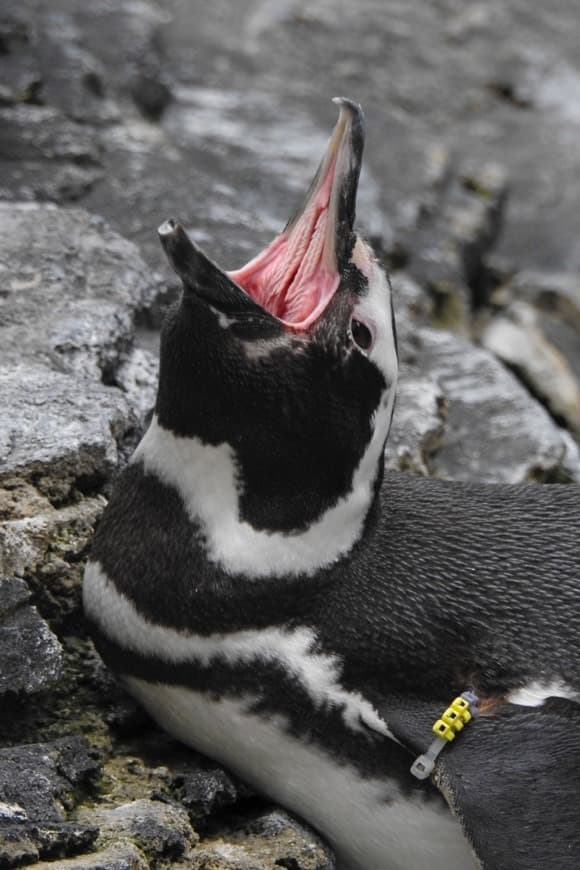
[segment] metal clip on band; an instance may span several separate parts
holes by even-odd
[[[446,745],[454,739],[456,735],[477,713],[478,696],[473,691],[464,691],[462,695],[454,699],[450,705],[432,727],[435,737],[425,753],[418,757],[411,767],[411,773],[418,779],[423,780],[429,777],[433,770],[438,756]]]

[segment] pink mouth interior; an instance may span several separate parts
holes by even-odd
[[[304,210],[297,220],[263,251],[242,268],[228,273],[231,278],[250,296],[263,307],[287,325],[297,330],[305,330],[320,316],[332,298],[340,282],[334,255],[334,216],[330,214],[331,199],[336,162],[336,157],[331,163],[324,179],[310,198]]]

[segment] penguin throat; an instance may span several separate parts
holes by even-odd
[[[319,318],[333,297],[341,280],[336,264],[334,236],[336,227],[334,200],[333,194],[334,162],[313,197],[309,197],[303,212],[263,251],[242,268],[228,274],[251,298],[288,326],[296,330],[306,330]]]

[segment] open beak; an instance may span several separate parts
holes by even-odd
[[[298,331],[304,331],[317,321],[337,291],[343,270],[350,256],[354,241],[353,227],[364,140],[364,116],[359,105],[345,98],[335,98],[341,111],[323,158],[307,194],[303,207],[290,221],[282,233],[263,251],[241,269],[225,273],[220,270],[190,241],[182,227],[170,220],[160,227],[159,234],[169,260],[186,285],[220,306],[228,301],[244,309],[244,295],[246,304],[252,307],[252,301],[287,326]]]
[[[310,187],[301,210],[288,224],[284,230],[268,247],[241,269],[228,273],[252,298],[288,326],[298,330],[306,330],[318,319],[333,297],[340,282],[341,272],[348,259],[352,246],[356,199],[364,141],[364,118],[361,107],[352,101],[342,98],[334,98],[340,109],[340,114],[321,163]]]

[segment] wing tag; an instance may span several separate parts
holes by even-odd
[[[435,722],[432,727],[432,731],[435,737],[425,753],[418,757],[411,767],[411,773],[418,779],[423,780],[429,777],[434,768],[437,757],[448,743],[454,740],[456,736],[477,714],[477,706],[480,698],[471,690],[467,690],[452,701],[450,705]]]

